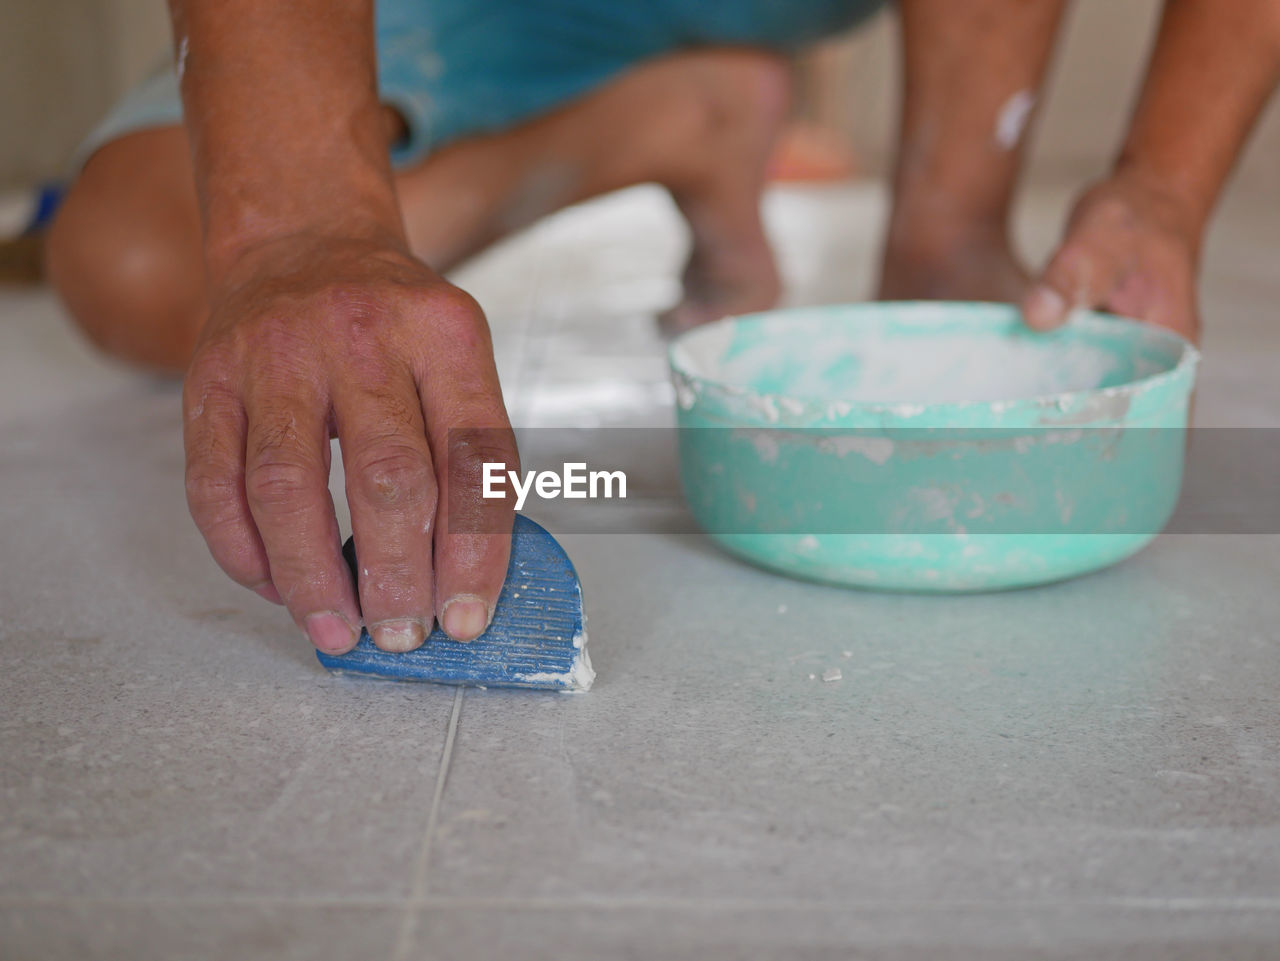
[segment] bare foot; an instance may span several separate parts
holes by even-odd
[[[776,141],[785,122],[790,93],[789,76],[780,62],[758,61],[725,67],[717,78],[726,107],[718,136],[707,147],[686,181],[667,184],[691,229],[691,251],[683,273],[684,293],[682,301],[658,318],[663,333],[670,336],[716,319],[769,308],[777,302],[782,285],[760,215],[761,195]]]
[[[683,275],[684,293],[681,302],[660,315],[659,326],[664,336],[673,337],[694,327],[726,317],[767,309],[778,301],[781,285],[773,255],[762,232],[758,236],[742,235],[727,243],[695,243]]]
[[[1031,278],[1015,257],[1002,230],[976,232],[938,242],[941,231],[924,228],[909,233],[892,231],[883,258],[877,298],[884,300],[957,300],[1017,303],[1027,294]]]

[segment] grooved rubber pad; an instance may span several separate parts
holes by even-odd
[[[363,675],[405,681],[423,681],[454,685],[586,691],[595,677],[588,658],[580,584],[569,558],[555,539],[538,524],[517,513],[513,530],[511,560],[492,622],[484,634],[469,643],[454,642],[436,626],[422,647],[407,653],[387,653],[374,646],[366,629],[354,650],[338,657],[317,651],[319,662],[335,674]],[[345,551],[350,563],[355,558],[349,549]]]

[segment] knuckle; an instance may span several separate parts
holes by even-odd
[[[245,487],[250,503],[269,510],[295,509],[300,503],[305,492],[309,489],[312,473],[311,466],[279,456],[266,458],[251,466],[247,472]]]
[[[395,354],[380,338],[367,337],[348,331],[342,339],[342,383],[349,385],[360,385],[362,390],[371,390],[378,402],[394,415],[396,424],[412,423],[411,405],[416,408],[417,400],[416,395],[409,397],[392,386],[404,380],[394,360]]]
[[[463,485],[463,490],[475,487],[478,491],[486,463],[500,463],[505,465],[504,469],[520,471],[519,456],[511,432],[496,429],[487,430],[454,432],[459,435],[451,438],[449,448],[449,469],[452,480]]]
[[[347,375],[358,383],[379,384],[386,382],[395,369],[396,344],[405,320],[405,313],[399,305],[400,296],[396,290],[356,284],[337,284],[324,289],[318,296],[331,356],[336,358]]]
[[[306,344],[306,338],[295,322],[282,312],[270,312],[260,316],[253,325],[242,333],[242,339],[246,341],[239,349],[248,357],[264,360],[276,360],[295,356]]]
[[[480,305],[468,294],[455,286],[432,292],[422,309],[422,314],[431,327],[455,345],[465,348],[478,346],[487,342],[488,334],[487,323]]]
[[[225,428],[228,422],[228,416],[237,414],[240,408],[240,398],[222,379],[188,377],[184,383],[183,400],[184,420],[193,426],[203,419],[208,422],[210,429],[204,440],[212,450],[226,432]]]
[[[474,322],[483,316],[483,312],[479,304],[471,294],[459,287],[451,285],[446,285],[432,291],[432,310],[445,319],[453,318],[464,322]]]
[[[206,522],[211,522],[225,506],[234,504],[240,493],[239,478],[232,472],[217,470],[207,463],[198,462],[188,466],[185,477],[185,489],[189,507],[198,524],[204,527]]]
[[[1125,200],[1105,190],[1094,190],[1085,194],[1077,209],[1078,213],[1074,220],[1074,226],[1078,232],[1089,234],[1097,233],[1103,235],[1117,231],[1129,231],[1135,227],[1136,219],[1132,206]]]
[[[399,557],[370,559],[366,565],[362,560],[362,568],[359,573],[361,597],[366,606],[365,616],[377,619],[379,608],[394,608],[409,609],[422,606],[417,595],[430,588],[430,572],[423,569],[423,565],[407,557]]]
[[[281,460],[291,462],[297,459],[300,442],[297,412],[292,402],[272,393],[279,385],[264,377],[264,391],[254,408],[252,419],[254,423],[249,435],[247,447],[247,459],[250,464],[265,465]]]
[[[426,503],[435,496],[435,484],[429,460],[424,451],[405,444],[389,444],[372,448],[353,457],[353,475],[351,479],[355,493],[360,499],[377,508],[399,508]]]
[[[388,313],[385,293],[380,293],[376,287],[367,284],[335,282],[322,289],[317,295],[318,304],[325,315],[342,325],[344,329],[357,333],[363,333],[381,326]]]
[[[1053,259],[1050,274],[1065,283],[1077,283],[1092,272],[1095,253],[1092,246],[1084,241],[1076,240],[1065,244]]]
[[[236,362],[233,347],[222,340],[202,343],[194,351],[184,379],[184,402],[219,389],[231,394],[231,383],[240,365]]]
[[[1133,214],[1131,206],[1122,199],[1114,195],[1109,194],[1097,198],[1093,203],[1093,208],[1096,217],[1102,220],[1124,222],[1132,220]]]
[[[308,324],[303,321],[312,317],[312,312],[274,292],[263,292],[259,301],[249,306],[238,304],[222,308],[220,315],[221,325],[214,337],[201,345],[194,360],[200,369],[217,377],[236,370],[253,369],[291,355],[308,343]]]

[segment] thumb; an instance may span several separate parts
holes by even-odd
[[[1102,245],[1090,242],[1088,238],[1067,236],[1020,304],[1027,325],[1036,330],[1050,330],[1064,323],[1072,310],[1102,305],[1117,286],[1123,272],[1123,258]]]

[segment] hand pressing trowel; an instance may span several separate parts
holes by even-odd
[[[436,626],[421,648],[405,653],[388,653],[376,647],[365,629],[353,651],[337,656],[316,652],[321,664],[336,674],[364,675],[403,681],[424,681],[453,685],[587,691],[596,677],[586,651],[586,635],[580,583],[566,552],[546,530],[521,514],[515,515],[509,568],[490,627],[472,642],[454,642]],[[357,571],[353,542],[348,540],[343,553],[353,572]]]

